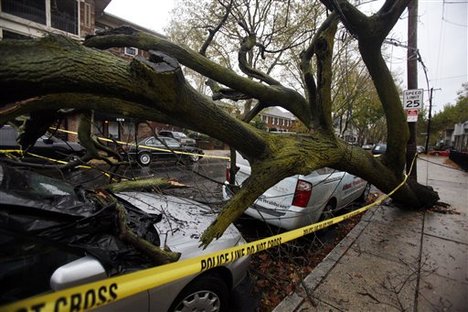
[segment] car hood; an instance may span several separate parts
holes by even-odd
[[[141,210],[151,214],[158,214],[162,217],[160,221],[154,224],[154,226],[158,232],[162,248],[168,246],[172,252],[181,252],[181,259],[200,255],[209,252],[232,247],[239,243],[244,241],[239,231],[232,225],[229,226],[221,237],[213,242],[205,249],[199,247],[201,234],[216,218],[217,213],[209,207],[198,202],[183,198],[153,193],[135,192],[123,192],[115,195]]]

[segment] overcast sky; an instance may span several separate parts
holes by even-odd
[[[435,112],[441,110],[445,103],[456,103],[457,93],[463,83],[468,81],[468,0],[419,0],[418,46],[422,60],[428,69],[429,87],[436,89],[442,89],[434,92],[433,103]],[[147,28],[163,33],[169,21],[169,13],[177,4],[177,0],[152,1],[148,0],[113,0],[105,11]],[[391,69],[398,73],[397,79],[403,82],[402,88],[406,90],[406,50],[400,47],[388,46],[388,50],[392,57],[392,61],[389,65]],[[405,12],[400,21],[392,32],[391,37],[407,44],[407,16]],[[427,84],[421,65],[418,69],[419,88],[427,89]],[[426,91],[424,100],[427,104],[428,98]]]

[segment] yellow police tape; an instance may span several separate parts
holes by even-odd
[[[149,146],[145,145],[138,145],[138,147],[151,150],[161,151],[178,154],[184,155],[195,156],[201,156],[199,157],[218,159],[230,160],[230,157],[222,156],[210,155],[193,153],[177,151],[173,151],[173,150],[154,147]],[[127,142],[119,141],[101,137],[98,137],[98,139],[108,142],[122,144],[120,145],[136,146],[136,144]],[[53,128],[54,131],[64,132],[65,133],[77,135],[77,132],[72,131],[68,130],[60,129]]]

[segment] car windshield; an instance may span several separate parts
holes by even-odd
[[[49,198],[52,196],[76,196],[74,189],[72,186],[60,181],[60,183],[56,180],[43,175],[40,175],[33,172],[28,172],[28,174],[21,174],[14,170],[11,170],[7,173],[3,166],[0,165],[0,190],[12,190],[18,193],[24,194],[30,197]],[[10,177],[7,180],[7,175]]]

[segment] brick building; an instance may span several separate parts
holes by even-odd
[[[259,115],[260,119],[264,122],[269,130],[272,131],[289,132],[294,131],[295,124],[298,122],[296,117],[288,111],[283,111],[276,107],[271,107],[263,110]]]

